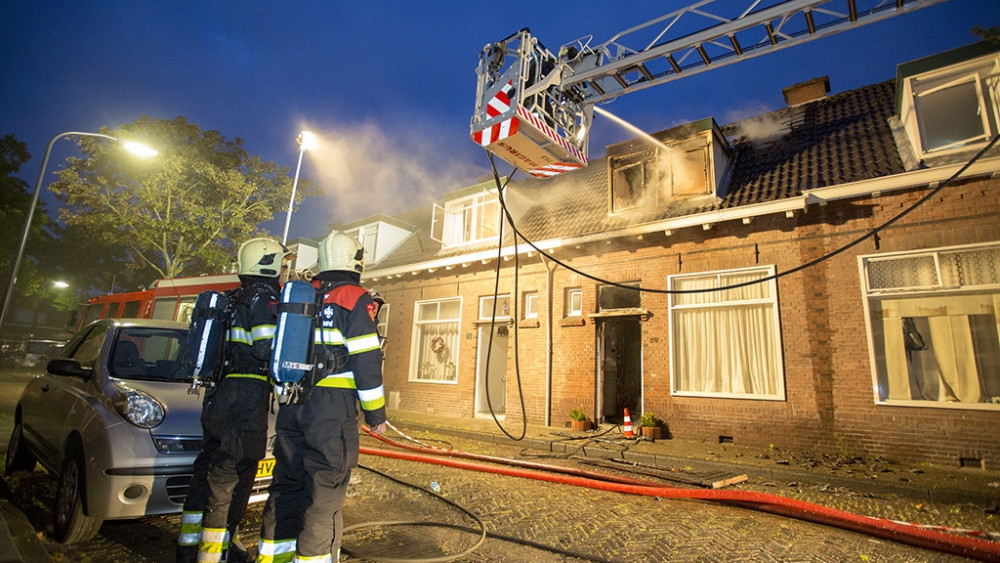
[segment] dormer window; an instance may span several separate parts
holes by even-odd
[[[720,181],[728,161],[728,147],[711,118],[657,134],[655,141],[640,139],[608,147],[608,158],[610,178],[609,207],[612,214],[631,210],[665,207],[675,200],[703,196],[723,195]]]
[[[483,191],[448,201],[443,207],[435,205],[432,231],[433,237],[445,246],[457,246],[490,241],[498,239],[501,216],[501,210],[495,190]]]
[[[974,53],[982,52],[982,47],[975,45],[899,66],[899,79],[902,90],[900,116],[911,143],[920,159],[981,148],[1000,128],[998,121],[1000,54],[995,52],[984,56],[970,56]]]

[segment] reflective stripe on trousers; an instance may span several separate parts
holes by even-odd
[[[291,563],[296,553],[296,539],[274,540],[269,540],[261,538],[258,544],[258,550],[257,563]]]
[[[202,538],[200,544],[198,556],[198,563],[219,563],[223,561],[229,544],[229,531],[225,528],[204,528],[202,532]]]
[[[178,546],[188,546],[197,547],[201,541],[203,513],[200,511],[184,511],[182,514],[180,532],[178,539]]]

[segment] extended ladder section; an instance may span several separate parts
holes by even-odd
[[[497,43],[487,44],[479,58],[476,110],[471,123],[472,139],[519,169],[538,177],[548,177],[587,165],[587,139],[594,105],[632,92],[871,23],[947,0],[703,0],[622,32],[603,44],[592,46],[589,35],[562,46],[557,56],[547,50],[525,29]]]

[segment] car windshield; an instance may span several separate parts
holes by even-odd
[[[143,380],[176,381],[181,382],[190,381],[190,377],[181,366],[179,355],[183,343],[186,337],[186,330],[178,329],[147,327],[127,327],[120,330],[111,353],[110,371],[113,376],[124,379]]]

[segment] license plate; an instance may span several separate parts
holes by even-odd
[[[275,463],[275,459],[266,459],[260,460],[258,464],[258,468],[256,474],[256,478],[267,477],[271,476],[274,468]]]

